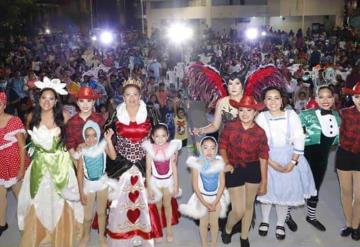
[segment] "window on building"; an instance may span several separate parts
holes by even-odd
[[[206,0],[169,0],[165,1],[151,1],[151,8],[153,9],[172,8],[192,7],[195,6],[205,6],[206,4]]]
[[[212,0],[212,5],[216,6],[229,5],[267,5],[267,0]]]

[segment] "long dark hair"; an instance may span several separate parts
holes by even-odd
[[[54,93],[56,99],[56,103],[53,108],[53,112],[54,120],[55,124],[61,129],[60,140],[60,141],[64,141],[65,137],[64,132],[64,126],[65,126],[64,122],[63,109],[61,101],[61,99],[59,96],[53,89],[49,88],[46,88],[41,91],[40,91],[38,100],[37,100],[34,108],[32,113],[32,118],[30,124],[30,128],[31,130],[34,126],[39,127],[39,126],[41,122],[41,110],[42,112],[39,102],[41,97],[44,92],[49,91],[53,92],[53,95]]]

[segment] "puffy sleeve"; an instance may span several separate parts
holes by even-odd
[[[261,112],[260,115],[259,113],[255,120],[256,124],[263,129],[268,139],[267,125],[266,123],[265,112]]]
[[[195,156],[192,156],[188,157],[188,158],[186,162],[187,166],[190,168],[197,169],[195,170],[201,171],[202,166],[198,161],[198,160]]]
[[[293,144],[294,148],[294,153],[299,154],[303,154],[304,152],[305,138],[303,131],[303,129],[300,118],[295,111],[291,110],[289,110],[289,114],[288,116],[290,119],[291,140]]]
[[[18,132],[25,133],[24,125],[23,124],[19,117],[15,117],[17,116],[13,117],[12,117],[10,121],[10,126],[9,126],[11,131],[13,132],[17,132],[14,134],[20,133]]]

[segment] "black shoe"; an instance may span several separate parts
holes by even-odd
[[[289,215],[286,220],[285,222],[288,227],[292,232],[296,232],[298,228],[298,227],[296,223],[291,216],[292,215]]]
[[[250,247],[249,240],[247,239],[242,239],[240,236],[240,239],[241,247]]]
[[[284,232],[284,234],[278,234],[280,233],[276,232],[276,238],[279,240],[284,240],[285,238],[285,227],[283,226],[276,226],[276,230],[280,230]]]
[[[4,226],[0,226],[0,235],[1,237],[2,233],[8,229],[8,225],[7,222]]]
[[[326,230],[325,226],[316,219],[310,219],[307,215],[306,220],[306,221],[312,225],[316,228],[321,231],[326,231]]]
[[[262,222],[259,226],[259,228],[258,232],[260,236],[266,236],[268,232],[269,226],[269,224],[267,223]],[[261,230],[260,228],[262,227],[266,227],[266,230]]]
[[[230,233],[231,234],[226,233],[226,228],[225,226],[221,234],[222,242],[225,244],[229,244],[231,241],[232,234]]]
[[[353,229],[351,233],[351,238],[356,241],[360,240],[360,230],[358,227],[357,229]]]
[[[347,237],[352,233],[353,229],[350,227],[345,227],[341,229],[340,234],[342,237]]]

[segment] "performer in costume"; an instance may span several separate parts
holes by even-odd
[[[157,119],[151,118],[152,114],[149,114],[145,104],[140,98],[141,81],[134,79],[130,79],[123,84],[123,91],[124,103],[120,104],[117,108],[106,127],[115,130],[116,136],[116,141],[115,148],[117,153],[117,157],[115,161],[108,164],[107,169],[108,176],[117,179],[110,184],[111,189],[109,194],[109,198],[112,202],[110,208],[108,231],[108,246],[130,246],[144,244],[141,246],[152,246],[154,235],[152,231],[149,213],[147,196],[144,184],[145,174],[145,150],[141,147],[141,143],[147,139],[153,123],[156,123]]]
[[[333,91],[329,86],[320,86],[317,90],[315,99],[319,109],[313,109],[305,110],[300,112],[300,117],[302,125],[305,131],[305,146],[304,155],[309,163],[314,179],[318,194],[326,172],[329,154],[331,146],[338,143],[340,120],[339,114],[335,111],[331,110],[335,101]],[[307,212],[306,221],[313,225],[316,228],[321,231],[325,231],[326,229],[324,225],[317,220],[316,215],[316,209],[319,198],[318,195],[307,198]]]
[[[8,224],[6,222],[7,198],[7,190],[11,188],[16,199],[17,198],[21,187],[21,182],[24,176],[27,167],[29,163],[25,148],[25,140],[24,133],[26,132],[20,118],[5,113],[5,109],[7,104],[7,98],[5,92],[0,92],[0,160],[1,162],[0,169],[0,236],[8,228]]]
[[[264,130],[254,123],[254,118],[257,113],[262,107],[252,96],[243,96],[240,102],[230,100],[230,104],[239,110],[239,118],[235,120],[227,122],[221,135],[219,145],[221,155],[227,165],[225,167],[225,183],[230,195],[232,209],[228,216],[226,225],[221,235],[224,243],[227,244],[231,242],[231,235],[234,225],[241,220],[242,224],[240,241],[242,247],[246,247],[250,246],[248,238],[248,234],[250,227],[253,214],[254,203],[256,195],[262,195],[266,194],[267,178],[267,164],[269,148],[267,142],[267,138]]]
[[[95,122],[99,125],[101,130],[102,130],[106,119],[103,119],[102,115],[93,111],[94,107],[96,101],[99,97],[91,87],[80,87],[79,91],[73,94],[77,100],[77,104],[80,110],[80,112],[71,118],[66,125],[66,146],[70,152],[73,157],[77,160],[79,159],[79,153],[77,153],[79,145],[83,143],[82,133],[84,124],[87,120],[91,120]]]
[[[230,79],[227,85],[227,88],[229,95],[224,97],[219,100],[216,105],[214,117],[214,121],[208,125],[204,127],[198,128],[193,128],[193,133],[197,135],[206,134],[212,133],[218,131],[220,128],[222,123],[224,124],[228,121],[236,119],[238,116],[238,109],[234,108],[229,102],[232,100],[239,102],[243,94],[243,90],[242,85],[239,79],[235,77],[234,81]]]
[[[174,197],[179,194],[179,190],[177,166],[177,151],[181,149],[182,144],[180,140],[174,140],[167,142],[169,136],[167,126],[164,124],[158,124],[152,128],[150,137],[151,141],[147,140],[141,145],[146,152],[146,172],[147,190],[150,203],[156,203],[156,215],[162,218],[163,213],[162,212],[164,208],[165,216],[165,223],[167,235],[166,239],[168,242],[172,242],[174,238],[171,224],[178,223],[179,214],[176,200]],[[161,242],[162,238],[157,238],[155,242]],[[156,221],[161,224],[164,220],[159,219]],[[160,230],[162,227],[160,224]]]
[[[32,113],[30,126],[32,130],[27,130],[31,137],[31,144],[30,148],[31,158],[31,163],[25,174],[24,181],[19,194],[18,213],[18,219],[19,227],[23,232],[19,246],[37,246],[50,242],[53,247],[74,246],[74,239],[76,231],[83,220],[83,209],[79,201],[79,192],[72,160],[63,143],[63,128],[64,126],[61,103],[58,94],[64,95],[68,93],[63,89],[66,86],[57,79],[50,80],[44,77],[44,82],[37,81],[35,85],[42,90],[40,92],[40,97]]]
[[[217,156],[217,142],[213,137],[207,136],[202,139],[200,143],[201,149],[201,157],[189,157],[186,163],[192,169],[192,181],[194,193],[186,204],[181,204],[179,207],[180,212],[185,215],[195,219],[200,219],[200,224],[199,226],[201,242],[202,247],[208,247],[208,230],[210,225],[211,239],[211,247],[216,247],[219,227],[218,222],[219,217],[223,218],[226,217],[226,213],[229,202],[229,197],[228,192],[224,190],[225,184],[224,171],[224,160],[219,156]]]
[[[351,89],[349,88],[345,88],[344,93],[352,95],[352,99],[355,105],[351,107],[343,109],[340,112],[342,123],[340,129],[340,145],[337,151],[336,158],[336,165],[341,191],[341,200],[345,218],[345,226],[341,231],[341,236],[345,237],[351,234],[352,240],[360,240],[360,189],[359,191],[360,185],[360,82],[357,82],[355,86]]]
[[[106,155],[108,155],[110,159],[115,160],[116,154],[111,138],[114,133],[112,129],[109,129],[104,135],[104,140],[100,141],[101,133],[99,125],[95,122],[89,119],[84,125],[82,134],[86,145],[80,152],[80,158],[78,162],[78,168],[77,175],[79,186],[80,196],[81,202],[84,206],[84,214],[83,235],[79,245],[81,247],[86,247],[90,239],[90,229],[93,218],[93,210],[95,201],[96,199],[96,207],[99,238],[99,246],[103,247],[107,246],[105,237],[106,217],[106,211],[108,192],[108,188],[107,177],[105,173],[106,165]]]
[[[270,87],[264,90],[264,102],[268,110],[260,113],[256,119],[257,124],[265,130],[270,148],[269,159],[267,191],[265,195],[256,197],[261,202],[262,220],[259,229],[259,234],[266,237],[269,227],[269,218],[272,205],[275,204],[277,215],[276,237],[279,241],[285,239],[285,230],[284,225],[288,209],[288,206],[298,206],[304,204],[304,200],[316,195],[316,190],[312,174],[309,166],[306,160],[303,156],[304,146],[304,135],[300,120],[297,114],[292,110],[282,110],[282,91],[276,87]]]

